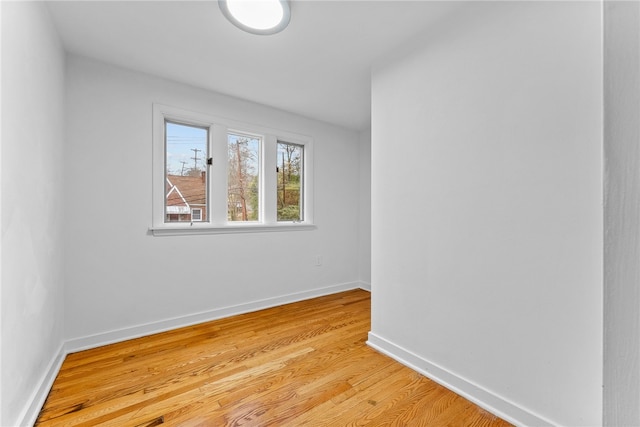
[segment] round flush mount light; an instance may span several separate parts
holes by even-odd
[[[219,6],[222,12],[229,21],[239,28],[250,33],[262,35],[268,35],[278,33],[286,28],[290,20],[290,8],[287,0],[218,0]]]

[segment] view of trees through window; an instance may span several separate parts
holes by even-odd
[[[277,154],[278,158],[277,163],[277,221],[303,221],[302,202],[302,188],[303,146],[284,142],[278,142],[277,147]]]
[[[208,129],[194,126],[165,121],[165,222],[180,222],[207,221],[207,210],[208,194],[206,160],[208,156]],[[192,218],[194,210],[199,216]]]
[[[259,221],[259,190],[260,186],[259,179],[260,150],[261,138],[234,133],[228,133],[228,206],[227,211],[228,221]]]

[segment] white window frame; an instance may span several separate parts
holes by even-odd
[[[154,236],[172,235],[211,234],[311,230],[316,228],[313,222],[313,141],[311,137],[299,134],[192,111],[155,103],[153,107],[152,224],[149,229]],[[206,221],[182,222],[165,222],[165,130],[165,120],[195,126],[209,128],[209,155],[214,161],[208,168],[209,203]],[[227,136],[230,131],[262,137],[260,167],[260,220],[248,222],[227,221]],[[277,146],[278,140],[304,146],[303,165],[303,221],[277,221]]]

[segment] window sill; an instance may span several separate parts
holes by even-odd
[[[228,225],[224,226],[213,226],[209,225],[203,226],[199,224],[195,225],[166,226],[158,227],[150,227],[149,232],[154,236],[177,236],[198,235],[221,234],[252,233],[297,231],[312,230],[317,228],[314,224],[294,223],[285,223],[276,225],[254,224]]]

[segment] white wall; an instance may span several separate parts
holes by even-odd
[[[604,309],[604,426],[640,426],[640,203],[640,98],[640,4],[636,2],[618,1],[605,1],[604,6],[604,96],[605,114],[604,118],[605,194]]]
[[[358,216],[358,137],[356,133],[252,103],[72,56],[68,58],[67,69],[68,156],[65,160],[66,195],[65,200],[66,335],[71,340],[202,312],[344,284],[358,285]],[[152,106],[154,102],[311,136],[314,140],[315,190],[315,222],[318,230],[229,235],[153,237],[146,231],[151,224],[151,158]],[[315,266],[316,255],[323,256],[323,266]]]
[[[370,288],[371,280],[371,132],[370,127],[359,134],[359,159],[360,163],[359,176],[360,181],[359,190],[359,207],[360,207],[358,224],[359,230],[358,262],[359,264],[359,275],[360,281],[364,287]]]
[[[372,163],[372,344],[455,386],[460,391],[522,424],[599,425],[602,420],[602,170],[602,108],[601,5],[597,2],[498,2],[491,4],[469,4],[451,22],[445,22],[373,71]]]
[[[62,176],[64,113],[64,55],[44,4],[33,2],[2,2],[2,159],[1,170],[2,226],[0,240],[2,251],[1,301],[2,307],[2,364],[1,368],[2,412],[1,426],[13,426],[28,421],[29,404],[40,389],[46,386],[47,376],[62,343],[63,327],[62,232]]]

